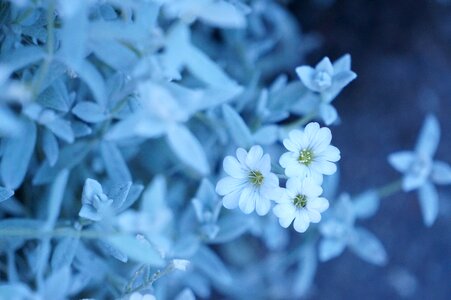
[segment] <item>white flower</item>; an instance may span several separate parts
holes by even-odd
[[[134,292],[134,293],[130,295],[129,300],[156,300],[155,296],[151,294],[145,294],[143,295],[137,292]]]
[[[263,154],[263,149],[259,146],[254,146],[247,152],[241,148],[237,149],[236,154],[237,158],[230,156],[225,157],[223,164],[225,172],[229,175],[218,182],[216,188],[216,192],[223,197],[223,206],[229,209],[233,209],[239,206],[244,213],[249,214],[256,210],[257,214],[262,215],[266,215],[270,209],[271,205],[270,200],[276,200],[281,194],[278,177],[274,174],[270,172],[271,168],[270,158],[269,154]]]
[[[280,158],[279,163],[285,170],[286,177],[311,177],[320,184],[322,182],[323,174],[327,175],[331,175],[335,173],[337,168],[335,164],[340,158],[340,151],[335,147],[330,144],[332,137],[330,130],[325,127],[321,128],[317,122],[311,122],[305,127],[304,131],[298,130],[294,130],[289,133],[289,138],[283,140],[283,145],[290,151],[283,154]]]
[[[279,218],[279,222],[282,227],[287,228],[294,221],[294,229],[301,233],[305,232],[308,228],[310,223],[318,223],[321,219],[321,213],[325,211],[329,206],[328,200],[320,196],[322,192],[322,188],[314,181],[308,178],[300,178],[296,177],[287,180],[285,192],[282,197],[277,200],[278,204],[273,209],[274,214]]]

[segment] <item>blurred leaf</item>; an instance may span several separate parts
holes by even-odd
[[[234,109],[227,105],[223,105],[222,110],[223,116],[230,134],[236,145],[241,146],[245,148],[249,148],[253,144],[253,140],[252,135],[249,129],[241,117]]]
[[[185,164],[195,170],[201,175],[205,175],[209,174],[210,170],[206,155],[200,143],[197,139],[185,126],[181,125],[174,125],[169,128],[167,135],[168,141],[171,148],[179,159]]]
[[[32,121],[25,119],[22,120],[23,127],[19,135],[5,139],[4,149],[0,167],[0,171],[2,176],[3,182],[6,187],[14,190],[18,188],[24,180],[31,157],[34,151],[36,140],[36,125]]]
[[[370,263],[377,265],[385,265],[387,262],[387,255],[385,250],[383,246],[379,240],[370,232],[362,228],[355,228],[350,238],[349,245],[350,249],[357,255],[364,260]]]
[[[145,263],[153,266],[160,267],[164,265],[164,261],[161,256],[154,247],[152,247],[148,241],[132,236],[120,235],[118,236],[114,236],[106,237],[106,241],[107,241],[113,246],[124,253],[132,259],[138,262]]]

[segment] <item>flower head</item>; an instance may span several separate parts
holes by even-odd
[[[441,161],[434,161],[433,157],[438,147],[440,136],[440,129],[438,121],[434,116],[430,115],[426,119],[422,128],[414,151],[401,151],[390,154],[388,158],[389,163],[398,171],[403,173],[402,184],[403,191],[410,191],[418,189],[421,209],[422,210],[424,223],[429,226],[433,224],[438,214],[438,192],[433,184],[438,184],[442,185],[451,184],[451,168],[449,164]]]
[[[313,99],[320,101],[315,101],[316,110],[321,118],[323,119],[326,125],[332,124],[338,117],[338,113],[331,103],[345,86],[358,76],[351,70],[351,58],[349,54],[345,54],[332,64],[328,57],[323,58],[316,66],[315,68],[308,66],[301,66],[296,68],[296,72],[303,84],[318,97]],[[302,106],[306,106],[304,102],[303,101]]]
[[[276,200],[281,194],[278,177],[274,174],[270,172],[271,168],[270,158],[269,154],[263,154],[263,149],[259,146],[254,146],[247,152],[241,148],[237,149],[236,154],[237,158],[230,156],[225,157],[223,164],[225,172],[229,175],[218,182],[216,188],[216,192],[223,197],[223,206],[229,209],[233,209],[239,206],[242,211],[247,214],[252,213],[255,209],[258,215],[266,215],[270,209],[271,205],[270,200]]]
[[[281,166],[285,169],[285,174],[289,177],[310,177],[319,183],[322,183],[322,174],[331,175],[336,172],[336,166],[334,163],[340,159],[340,151],[335,147],[330,144],[332,137],[330,130],[326,127],[320,128],[319,124],[315,122],[307,125],[303,131],[299,130],[294,130],[289,133],[289,138],[283,140],[283,145],[290,151],[285,153],[281,156],[279,161]]]
[[[82,198],[82,207],[79,213],[79,216],[93,221],[99,221],[102,219],[105,209],[109,208],[113,202],[103,191],[102,187],[98,181],[88,178],[85,182],[83,189]]]
[[[286,228],[294,221],[294,227],[296,231],[303,233],[308,229],[310,222],[317,223],[321,220],[321,213],[325,211],[329,206],[328,200],[320,196],[322,192],[322,188],[314,181],[308,178],[291,178],[287,180],[285,192],[282,197],[277,200],[278,204],[273,209],[274,214],[279,218],[279,222],[282,227]]]

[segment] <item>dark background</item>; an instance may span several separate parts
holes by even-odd
[[[378,187],[397,179],[400,175],[387,164],[387,155],[395,151],[413,148],[420,128],[427,113],[435,113],[441,123],[442,137],[436,158],[451,163],[451,42],[451,5],[437,0],[387,0],[373,1],[337,0],[329,5],[319,5],[320,1],[291,1],[290,9],[298,19],[304,33],[318,33],[322,38],[322,45],[307,57],[307,64],[315,65],[325,55],[334,60],[346,52],[352,55],[352,68],[359,76],[334,102],[343,123],[333,128],[334,142],[341,150],[341,189],[354,195],[368,187]],[[370,220],[359,223],[378,235],[388,253],[390,262],[384,267],[376,267],[362,261],[347,250],[340,258],[320,265],[310,299],[451,299],[451,188],[440,186],[439,190],[440,198],[440,211],[438,219],[432,227],[428,228],[423,225],[416,192],[402,193],[383,199],[377,215]]]

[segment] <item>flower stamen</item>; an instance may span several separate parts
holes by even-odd
[[[293,200],[293,204],[298,208],[304,208],[307,204],[307,197],[304,195],[298,194]]]
[[[257,186],[261,186],[264,180],[264,177],[261,172],[256,170],[252,170],[251,172],[250,170],[249,177],[248,175],[249,180],[252,184]]]
[[[307,149],[302,149],[299,154],[298,161],[298,162],[307,166],[310,165],[313,160],[313,153],[311,150]]]

